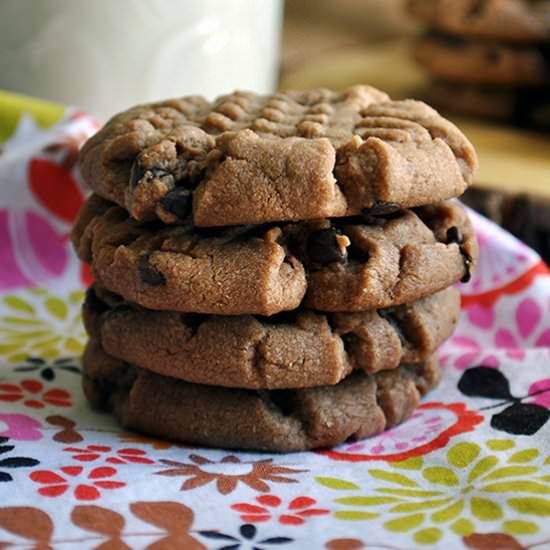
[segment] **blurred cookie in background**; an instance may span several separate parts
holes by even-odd
[[[407,5],[409,13],[425,24],[433,28],[453,34],[493,39],[512,42],[550,42],[550,0],[408,0]]]
[[[525,194],[517,195],[473,187],[469,189],[461,198],[464,203],[503,227],[538,252],[546,262],[550,265],[550,200]]]
[[[503,122],[507,122],[519,127],[527,128],[550,129],[550,89],[533,87],[513,87],[483,86],[453,82],[439,79],[435,79],[431,83],[429,88],[426,92],[426,99],[432,104],[445,111],[454,112],[470,116],[481,117]]]
[[[413,52],[415,58],[433,77],[466,83],[523,86],[542,86],[550,84],[550,44],[519,45],[489,40],[468,39],[435,31],[430,31],[416,41]]]
[[[414,43],[413,54],[416,60],[432,78],[426,94],[428,100],[438,108],[450,112],[501,121],[525,128],[550,129],[550,0],[527,1],[523,0],[410,0],[406,3],[409,12],[428,28]]]

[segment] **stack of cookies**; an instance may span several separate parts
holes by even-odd
[[[430,101],[444,109],[470,115],[487,117],[529,127],[533,126],[550,128],[550,0],[409,0],[408,7],[411,13],[428,26],[428,31],[416,42],[415,58],[430,74],[433,80],[429,93]]]
[[[84,357],[84,390],[91,403],[113,412],[124,426],[157,436],[203,445],[275,451],[295,451],[326,446],[375,434],[407,418],[440,376],[435,351],[451,334],[459,316],[459,297],[453,283],[468,279],[477,254],[473,230],[463,208],[450,198],[460,195],[472,181],[477,156],[463,133],[427,105],[414,101],[391,101],[387,95],[369,86],[355,86],[341,93],[321,89],[264,96],[239,91],[211,102],[199,97],[187,97],[133,108],[114,117],[81,151],[81,173],[93,191],[74,226],[73,241],[80,258],[91,264],[95,279],[84,304],[84,322],[91,339]]]

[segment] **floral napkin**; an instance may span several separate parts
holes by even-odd
[[[90,275],[71,250],[67,234],[86,193],[75,166],[79,145],[98,128],[94,120],[82,113],[0,91],[0,549],[247,549],[410,550],[420,548],[519,550],[529,548],[550,549],[550,271],[534,252],[487,220],[472,213],[481,251],[479,268],[472,281],[462,287],[463,314],[457,332],[440,354],[444,375],[440,387],[428,395],[410,420],[380,436],[318,452],[278,455],[195,448],[122,431],[111,417],[88,408],[80,389],[80,356],[85,340],[79,309]]]

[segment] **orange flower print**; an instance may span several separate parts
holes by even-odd
[[[68,447],[63,450],[73,454],[72,459],[82,462],[91,462],[103,457],[106,462],[119,465],[129,463],[142,464],[153,464],[155,461],[146,456],[146,452],[142,450],[133,448],[125,448],[114,451],[110,446],[96,445],[91,444],[85,447]]]
[[[47,404],[60,407],[71,407],[71,395],[67,390],[59,388],[55,388],[44,391],[44,386],[40,381],[28,379],[19,384],[5,383],[0,385],[0,401],[11,402],[15,402],[22,401],[25,406],[30,408],[39,409],[45,408]]]
[[[76,500],[97,500],[101,495],[100,490],[112,490],[126,486],[125,482],[117,481],[112,479],[117,473],[117,469],[110,467],[97,467],[87,472],[82,466],[65,466],[60,469],[59,473],[49,470],[42,470],[33,472],[29,475],[31,480],[43,486],[38,489],[39,494],[49,497],[56,497],[65,494],[71,489]]]
[[[313,507],[318,503],[315,499],[305,496],[299,496],[290,501],[287,506],[281,509],[282,501],[279,497],[272,495],[262,495],[255,498],[257,504],[239,503],[232,505],[231,508],[241,514],[241,520],[250,523],[264,522],[276,517],[279,523],[290,525],[300,525],[304,523],[308,517],[326,515],[331,511],[327,509]]]
[[[272,464],[272,459],[267,459],[249,462],[243,462],[237,457],[233,455],[224,456],[218,463],[199,455],[192,454],[188,456],[192,463],[185,463],[169,460],[161,460],[160,462],[171,468],[156,473],[158,475],[172,477],[184,476],[189,478],[181,485],[181,490],[191,490],[207,484],[211,482],[215,482],[217,490],[224,495],[231,493],[237,487],[238,483],[242,483],[259,492],[270,492],[269,483],[294,483],[298,481],[287,475],[306,472],[308,470],[300,470]]]

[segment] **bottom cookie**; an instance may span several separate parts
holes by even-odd
[[[83,386],[86,397],[96,407],[113,412],[123,426],[155,436],[200,445],[235,449],[280,452],[300,451],[336,445],[350,439],[359,439],[374,435],[403,421],[410,416],[418,404],[420,397],[437,384],[439,377],[439,366],[435,356],[421,364],[401,366],[394,370],[368,375],[358,371],[336,385],[297,390],[253,391],[192,384],[159,375],[122,362],[106,354],[97,342],[91,340],[86,349],[83,360]]]
[[[479,86],[436,80],[431,83],[425,98],[433,105],[442,110],[470,116],[476,116],[512,123],[520,127],[550,129],[550,96],[547,88],[502,88],[494,86]]]

